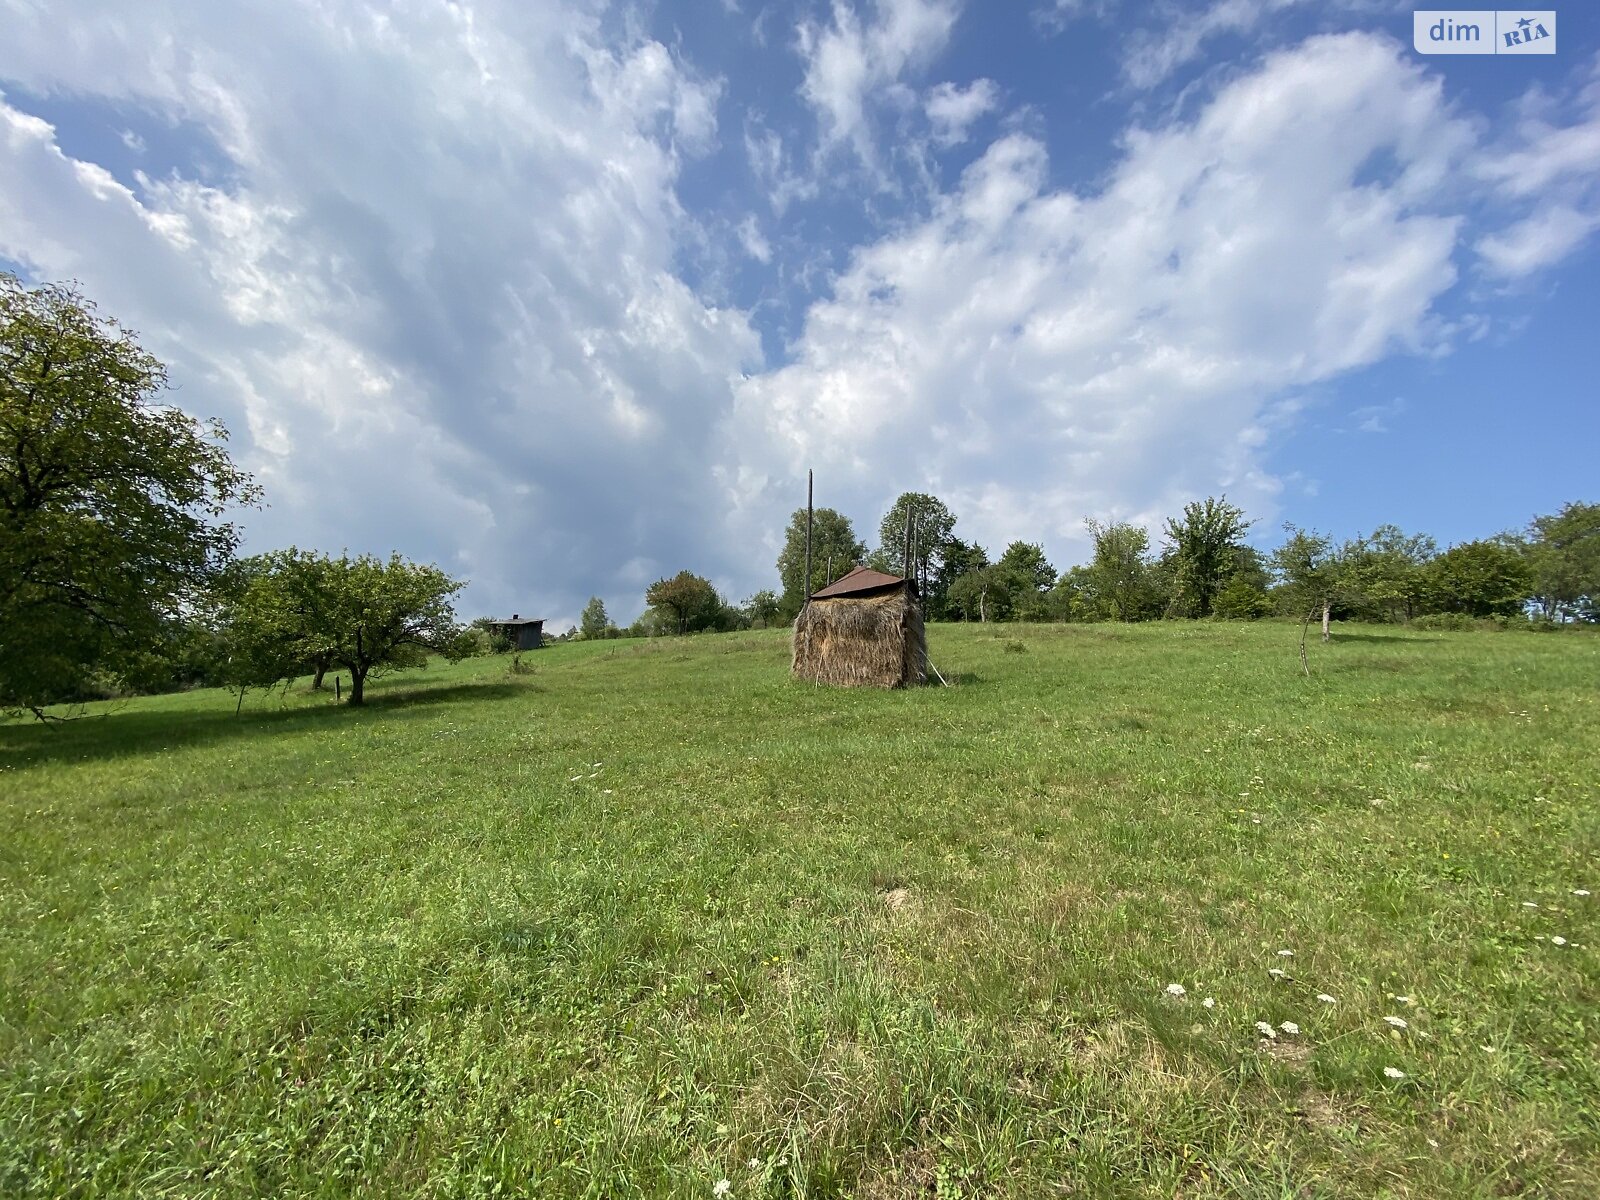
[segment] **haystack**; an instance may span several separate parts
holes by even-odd
[[[927,670],[926,638],[919,596],[913,581],[860,567],[811,596],[794,624],[792,672],[796,677],[838,686],[901,687],[925,682]]]

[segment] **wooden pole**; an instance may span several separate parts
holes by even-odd
[[[806,606],[812,590],[811,574],[812,566],[812,539],[814,484],[813,472],[808,469],[808,494],[805,551],[805,573],[802,597],[802,609]]]

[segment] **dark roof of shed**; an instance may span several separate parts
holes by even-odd
[[[489,623],[494,625],[507,626],[536,625],[544,622],[545,618],[528,618],[512,617],[510,618],[490,618]]]
[[[828,586],[812,594],[813,599],[834,598],[882,591],[908,583],[906,579],[862,566],[858,566]]]

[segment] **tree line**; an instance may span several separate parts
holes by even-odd
[[[993,557],[983,546],[956,536],[957,517],[946,503],[927,493],[907,492],[898,497],[878,524],[878,548],[869,550],[848,516],[828,507],[814,511],[810,577],[805,579],[806,509],[793,512],[776,565],[779,585],[732,606],[707,580],[686,571],[651,586],[645,616],[625,631],[610,624],[601,601],[591,598],[580,636],[636,636],[760,627],[792,622],[805,598],[859,564],[917,580],[928,620],[954,621],[1135,622],[1162,619],[1257,619],[1273,616],[1319,619],[1324,629],[1335,618],[1465,629],[1485,620],[1547,626],[1600,623],[1600,504],[1573,502],[1517,531],[1441,548],[1432,537],[1388,525],[1343,540],[1286,524],[1282,543],[1265,552],[1245,540],[1256,523],[1224,496],[1192,502],[1161,526],[1158,544],[1141,524],[1086,519],[1091,561],[1057,572],[1038,543],[1015,539]]]

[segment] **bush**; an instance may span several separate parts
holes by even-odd
[[[1422,631],[1440,631],[1465,632],[1474,630],[1478,625],[1471,617],[1461,613],[1435,613],[1417,617],[1410,623],[1410,627]]]

